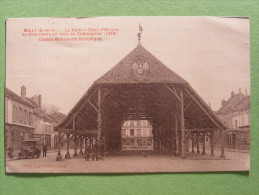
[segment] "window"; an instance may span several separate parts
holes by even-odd
[[[130,141],[130,145],[134,145],[134,139],[129,139]]]
[[[15,122],[16,120],[16,106],[13,105],[12,108],[12,122]]]
[[[134,136],[134,129],[130,129],[130,136]]]
[[[24,118],[23,123],[26,124],[26,110],[24,110],[23,114]]]
[[[26,109],[25,112],[25,124],[28,124],[28,113]]]
[[[237,129],[237,120],[235,120],[235,129]]]
[[[29,125],[32,125],[32,112],[30,112],[29,115]]]
[[[124,129],[122,129],[122,137],[125,137],[126,135],[126,130]]]
[[[134,121],[132,119],[130,122],[130,126],[134,126]]]
[[[22,109],[20,107],[19,112],[19,122],[22,123]]]
[[[152,139],[147,139],[147,146],[151,146],[152,144]]]
[[[141,129],[137,129],[137,136],[140,137],[141,135]]]
[[[137,122],[137,126],[141,126],[141,120],[138,120]]]
[[[137,142],[138,146],[142,146],[142,139],[137,139]]]

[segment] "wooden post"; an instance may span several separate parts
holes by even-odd
[[[58,134],[58,154],[56,158],[56,161],[62,161],[61,148],[61,133],[59,129]]]
[[[191,136],[192,144],[192,153],[194,153],[194,134],[192,132],[192,138]]]
[[[87,136],[85,136],[85,150],[84,154],[86,154],[87,150],[86,152],[87,148]]]
[[[66,134],[67,138],[67,152],[65,156],[65,159],[70,159],[70,155],[69,151],[70,147],[69,148],[70,140],[70,134],[68,133]]]
[[[83,155],[83,152],[82,148],[83,144],[83,140],[81,139],[83,139],[81,135],[79,138],[80,144],[80,148],[79,155]]]
[[[190,136],[188,136],[185,141],[185,148],[186,152],[189,152],[189,139],[190,141],[189,137]]]
[[[221,135],[221,153],[220,158],[221,158],[225,159],[224,150],[224,133],[222,129],[220,133]]]
[[[178,123],[177,114],[175,114],[175,125],[176,139],[176,156],[179,156],[179,142],[178,127]]]
[[[77,151],[77,138],[78,138],[76,134],[74,136],[75,147],[74,156],[77,157],[78,156]],[[73,119],[73,130],[75,130],[75,126],[76,122],[75,121],[75,116]]]
[[[197,147],[197,153],[200,153],[199,146],[199,133],[196,133],[196,137]]]
[[[98,142],[97,140],[98,151],[100,151],[100,144],[101,136],[102,126],[102,122],[101,107],[101,89],[98,89],[98,125],[97,136]]]
[[[160,144],[159,143],[160,153],[162,150],[162,145],[161,132],[161,126],[159,124],[159,137],[160,137],[159,142]]]
[[[211,156],[214,156],[214,131],[211,131],[210,134],[210,140],[211,152]]]
[[[202,133],[202,138],[203,148],[202,155],[205,155],[206,151],[205,153],[205,132]]]
[[[158,134],[157,123],[155,121],[154,129],[155,127],[156,140],[156,150],[158,151],[159,150],[158,143]]]
[[[77,151],[78,143],[78,137],[76,133],[74,136],[75,149],[74,150],[74,157],[77,157],[78,155]]]
[[[180,116],[181,126],[181,132],[182,136],[180,137],[182,137],[181,142],[181,158],[184,158],[185,156],[185,131],[184,116],[184,103],[183,94],[183,90],[181,90],[180,95],[180,114],[181,118]]]

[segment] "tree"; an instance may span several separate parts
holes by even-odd
[[[49,104],[44,104],[43,107],[43,111],[48,114],[54,123],[58,124],[60,123],[65,119],[66,115],[60,112],[59,113],[60,109],[58,106]]]

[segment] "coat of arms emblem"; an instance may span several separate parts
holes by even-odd
[[[135,76],[141,77],[143,76],[145,72],[149,69],[149,65],[147,61],[142,57],[137,57],[139,58],[136,58],[132,66],[132,70],[133,69],[135,74],[137,75]]]

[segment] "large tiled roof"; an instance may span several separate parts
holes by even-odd
[[[242,111],[250,108],[250,96],[251,95],[247,96],[240,101],[239,104],[234,107],[234,111]]]
[[[100,84],[114,84],[119,83],[117,84],[128,83],[176,83],[178,84],[183,83],[187,83],[185,80],[171,70],[155,57],[149,52],[140,44],[132,51],[116,65],[109,71],[97,80],[96,79],[95,83]],[[142,76],[138,77],[133,66],[134,63],[137,58],[140,58],[147,62],[148,68]]]
[[[234,95],[234,96],[229,98],[225,103],[217,112],[217,114],[226,114],[237,111],[241,111],[250,108],[250,96],[246,96],[240,92]]]
[[[58,126],[58,128],[73,128],[72,124],[75,118],[79,115],[79,118],[85,118],[81,122],[85,124],[86,129],[96,129],[96,113],[93,107],[97,104],[98,95],[97,93],[98,89],[106,88],[106,95],[103,95],[103,99],[109,92],[111,96],[106,98],[106,105],[104,101],[102,104],[112,108],[110,111],[111,112],[110,120],[114,120],[115,114],[118,119],[129,112],[125,108],[129,109],[132,105],[128,92],[131,92],[141,96],[139,105],[144,105],[146,114],[154,118],[158,118],[162,122],[161,113],[158,117],[157,112],[161,110],[165,116],[170,112],[172,113],[177,112],[173,109],[169,111],[167,108],[177,103],[178,94],[171,89],[171,87],[181,88],[184,89],[185,102],[188,102],[190,108],[186,115],[186,119],[189,123],[189,128],[213,128],[213,127],[225,129],[226,128],[220,119],[185,80],[171,70],[149,52],[140,44],[115,66],[101,77],[95,81],[93,85],[88,89],[78,102],[71,110],[66,117]],[[155,101],[155,98],[160,98],[160,101]],[[172,101],[164,99],[171,97]],[[176,95],[172,98],[172,97],[172,93]],[[148,98],[148,94],[153,97]],[[164,117],[165,122],[168,118]],[[151,102],[154,106],[150,106]],[[195,121],[199,119],[199,123]]]

